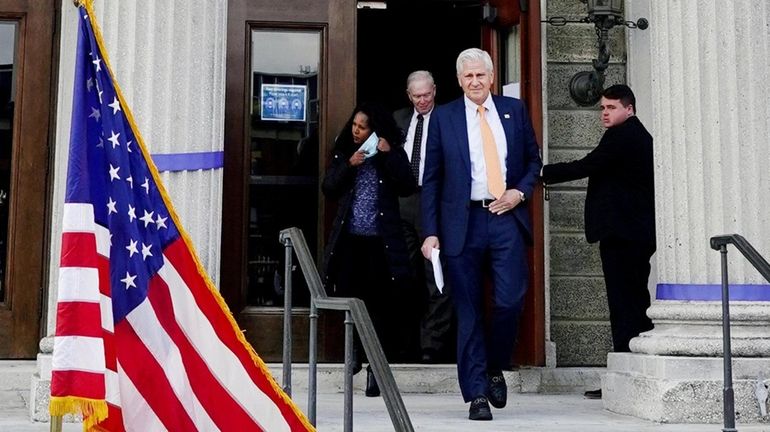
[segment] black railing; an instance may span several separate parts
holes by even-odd
[[[735,416],[734,393],[732,379],[732,360],[729,310],[729,285],[727,251],[727,244],[733,244],[763,277],[770,283],[770,265],[746,239],[737,234],[715,236],[710,239],[710,245],[712,249],[719,251],[721,255],[722,285],[723,337],[723,352],[724,384],[723,395],[724,423],[723,432],[737,432],[735,425]]]
[[[414,430],[393,376],[364,303],[359,298],[328,297],[302,232],[299,228],[289,228],[281,231],[279,240],[285,246],[285,281],[283,371],[283,382],[285,391],[291,396],[291,313],[292,257],[296,255],[311,295],[309,320],[308,399],[308,418],[312,424],[316,425],[317,363],[317,331],[318,309],[345,311],[344,417],[344,432],[353,432],[353,395],[352,382],[354,358],[353,349],[353,336],[354,326],[358,333],[369,363],[381,390],[382,396],[396,432],[413,432]]]

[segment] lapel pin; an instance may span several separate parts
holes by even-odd
[[[504,116],[504,118],[508,119],[510,118],[510,114],[509,113],[505,113]]]

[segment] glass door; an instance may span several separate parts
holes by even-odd
[[[224,185],[221,292],[249,341],[265,361],[280,361],[282,352],[284,250],[279,241],[280,229],[299,227],[318,263],[335,209],[329,208],[320,193],[320,182],[334,138],[355,105],[356,87],[355,17],[357,0],[229,0],[228,5]],[[295,262],[293,284],[294,360],[307,359],[307,339],[309,295],[300,270]],[[321,314],[319,322],[319,357],[321,361],[342,359],[342,320],[334,314]]]
[[[284,248],[277,240],[282,229],[296,227],[301,228],[313,252],[318,240],[319,140],[320,109],[319,88],[319,72],[321,49],[321,35],[320,31],[267,29],[252,30],[251,47],[251,80],[249,120],[249,143],[250,149],[248,202],[249,206],[247,268],[247,305],[260,307],[283,306]],[[303,284],[302,272],[296,271],[294,277],[293,306],[308,307],[308,289]]]

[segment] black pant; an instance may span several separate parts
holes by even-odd
[[[453,357],[454,335],[452,324],[454,320],[454,310],[451,300],[451,288],[445,284],[443,293],[439,292],[435,282],[432,263],[424,258],[421,251],[422,242],[421,215],[421,194],[418,190],[411,196],[399,199],[404,234],[410,256],[410,260],[415,269],[416,275],[415,283],[418,288],[412,297],[420,307],[420,324],[419,343],[421,350],[443,357]]]
[[[647,317],[646,312],[650,305],[650,298],[647,285],[650,272],[650,259],[655,250],[655,246],[616,238],[602,239],[600,245],[600,253],[608,299],[614,352],[630,352],[629,345],[630,340],[643,332],[653,328],[652,321]]]
[[[389,362],[399,361],[404,347],[404,342],[399,331],[405,305],[400,301],[411,286],[408,278],[392,278],[389,268],[382,238],[375,236],[361,236],[344,233],[336,252],[338,256],[338,275],[336,279],[336,296],[357,297],[364,301],[378,337]],[[364,352],[356,335],[356,354],[362,361]]]

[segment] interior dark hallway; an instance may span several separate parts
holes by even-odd
[[[359,9],[358,14],[358,29],[357,50],[358,60],[357,89],[359,101],[377,101],[392,110],[407,106],[409,102],[405,93],[407,75],[414,70],[428,70],[433,74],[437,88],[436,103],[441,104],[461,96],[462,92],[457,82],[455,70],[455,58],[463,50],[470,47],[479,47],[481,39],[481,8],[478,2],[421,0],[388,0],[386,9]]]

